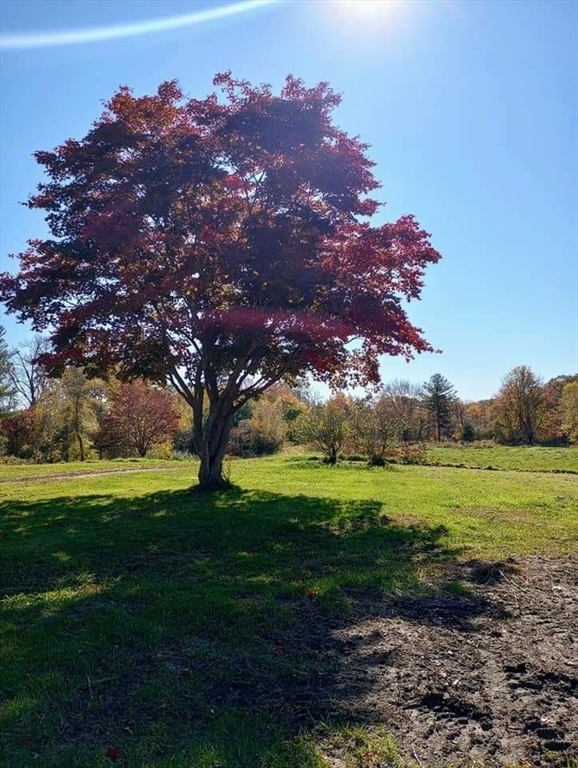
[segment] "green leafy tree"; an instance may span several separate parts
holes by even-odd
[[[97,410],[105,395],[105,386],[103,382],[97,379],[90,379],[79,368],[68,368],[65,372],[60,383],[62,395],[62,423],[66,434],[74,438],[78,451],[78,458],[82,461],[86,460],[87,443],[91,434],[96,430],[97,422],[96,416]]]
[[[65,461],[78,460],[83,461],[88,457],[92,436],[98,425],[98,413],[102,409],[106,394],[106,385],[98,379],[89,379],[79,368],[69,367],[64,372],[60,379],[50,379],[34,405],[27,408],[29,429],[26,450],[35,461]]]
[[[455,389],[451,383],[444,377],[440,374],[436,373],[423,385],[424,397],[424,405],[431,415],[434,425],[435,436],[437,441],[441,441],[442,437],[450,433],[452,426],[452,404],[457,397]]]

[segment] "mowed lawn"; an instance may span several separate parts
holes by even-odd
[[[493,560],[539,552],[560,557],[578,550],[577,477],[569,474],[400,466],[385,470],[353,466],[326,467],[303,456],[233,462],[231,479],[243,489],[209,498],[190,491],[196,471],[195,462],[102,462],[70,467],[0,467],[0,764],[12,768],[94,768],[113,764],[138,768],[315,768],[331,765],[322,756],[329,744],[346,767],[396,765],[395,748],[382,730],[339,723],[317,695],[328,671],[324,647],[333,631],[350,621],[350,596],[366,590],[389,597],[435,592],[444,579],[444,570],[454,562],[474,558]]]

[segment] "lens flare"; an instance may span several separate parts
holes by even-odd
[[[0,50],[16,50],[71,45],[103,41],[147,34],[182,28],[241,14],[278,3],[283,0],[242,0],[242,1],[176,16],[141,22],[103,27],[96,27],[73,30],[58,30],[51,32],[35,32],[20,34],[4,34],[0,36]]]

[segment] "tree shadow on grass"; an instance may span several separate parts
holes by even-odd
[[[284,740],[325,721],[347,719],[352,698],[364,692],[340,685],[340,672],[345,660],[335,633],[356,621],[360,612],[380,604],[388,612],[405,612],[419,621],[416,601],[435,598],[435,588],[423,580],[454,561],[459,553],[444,546],[444,527],[403,526],[390,520],[377,500],[337,501],[333,499],[237,491],[210,497],[175,490],[128,498],[105,494],[0,503],[3,554],[0,587],[3,597],[0,691],[7,703],[4,719],[4,753],[10,766],[28,765],[33,744],[38,765],[90,765],[108,744],[120,744],[129,765],[154,764],[170,754],[188,754],[188,765],[213,765],[201,756],[210,748],[226,766],[285,765],[267,757],[285,749]],[[488,609],[481,601],[470,606],[469,617]],[[307,766],[305,758],[287,757],[287,765]]]

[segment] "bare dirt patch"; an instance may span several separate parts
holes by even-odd
[[[532,767],[573,765],[578,758],[578,559],[557,560],[531,557],[516,562],[498,563],[471,562],[457,568],[453,575],[472,585],[466,596],[444,595],[420,600],[383,602],[362,596],[352,598],[360,620],[333,632],[341,660],[334,693],[351,719],[387,726],[400,744],[403,755],[428,767],[472,763],[486,766],[527,765]]]
[[[270,658],[236,654],[216,647],[208,654],[190,638],[171,652],[183,669],[201,668],[217,679],[207,696],[207,704],[265,711],[290,728],[319,732],[319,751],[330,766],[345,766],[342,752],[327,740],[321,723],[344,723],[384,729],[393,736],[407,765],[434,768],[505,768],[511,766],[530,768],[578,768],[578,558],[554,559],[532,557],[501,563],[476,562],[447,564],[445,588],[431,590],[435,596],[418,599],[390,599],[358,589],[350,594],[352,612],[345,618],[323,610],[314,599],[304,603],[296,596],[287,597],[287,606],[295,608],[295,621],[277,635],[266,638],[272,648]],[[390,768],[391,762],[367,762],[369,768]]]

